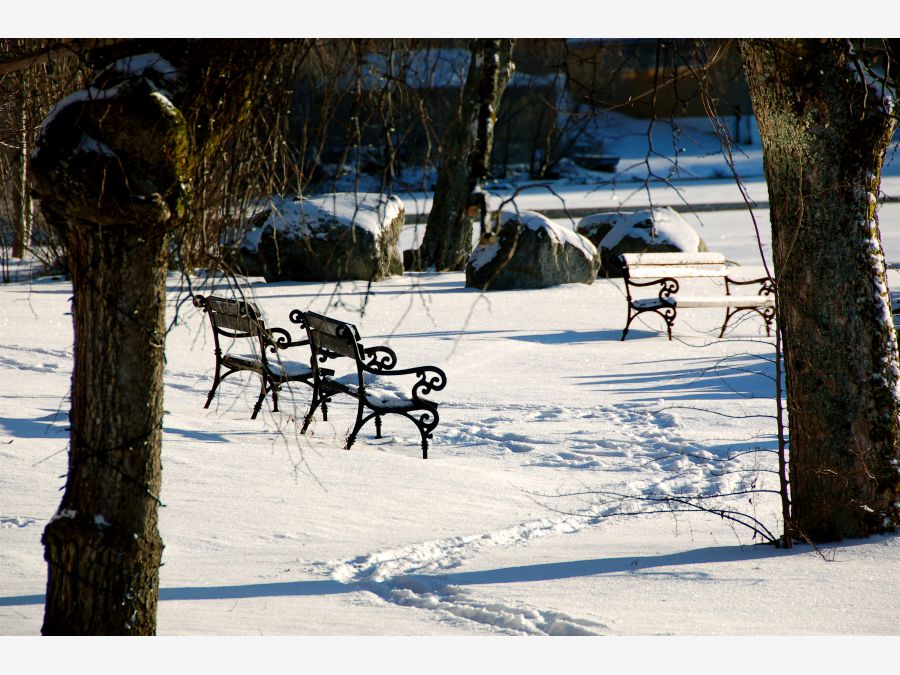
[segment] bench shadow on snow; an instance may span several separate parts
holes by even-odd
[[[519,341],[551,345],[556,344],[568,344],[593,343],[610,340],[618,340],[622,331],[616,330],[582,331],[566,330],[545,334],[536,334],[512,328],[510,329],[468,329],[431,331],[411,333],[395,333],[369,336],[373,339],[425,338],[444,339],[459,339],[485,335],[493,335]]]
[[[177,434],[187,439],[210,443],[227,442],[229,439],[224,435],[214,432],[199,430],[183,429],[165,426],[163,430],[165,434]]]
[[[512,335],[509,339],[550,345],[557,344],[567,344],[594,343],[604,341],[620,341],[622,330],[615,329],[613,330],[581,331],[575,330],[562,330],[551,333],[539,334],[532,333],[519,335]],[[658,334],[635,330],[634,334],[650,336]]]

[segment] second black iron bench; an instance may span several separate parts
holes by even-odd
[[[313,312],[294,310],[290,313],[290,321],[305,327],[311,351],[313,398],[301,431],[305,433],[316,410],[320,405],[324,407],[335,395],[347,395],[357,400],[357,411],[355,423],[347,438],[345,448],[350,449],[361,428],[370,420],[375,419],[376,437],[381,438],[382,417],[389,414],[401,415],[413,422],[421,434],[422,457],[427,459],[429,442],[439,421],[438,404],[425,396],[445,388],[447,380],[445,373],[438,367],[428,365],[397,370],[397,354],[386,346],[363,347],[357,327],[352,324]],[[324,369],[321,364],[333,359],[350,359],[346,375],[338,377],[333,370]],[[389,381],[402,376],[416,379],[410,387],[402,388]]]

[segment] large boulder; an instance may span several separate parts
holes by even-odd
[[[376,281],[391,275],[403,275],[403,264],[397,244],[404,222],[404,209],[398,197],[367,193],[335,193],[312,198],[289,199],[277,198],[253,217],[250,228],[240,242],[234,261],[238,270],[250,276],[262,276],[268,281],[336,281],[350,279]]]
[[[567,283],[593,283],[600,265],[596,248],[589,240],[569,229],[559,226],[536,212],[505,210],[499,213],[495,232],[485,237],[472,253],[466,267],[466,286],[489,290],[532,289]]]
[[[623,269],[619,256],[624,253],[663,252],[701,252],[709,249],[694,229],[679,213],[666,206],[629,213],[606,213],[587,216],[578,223],[576,231],[590,239],[599,251],[603,272],[610,277],[623,277]]]

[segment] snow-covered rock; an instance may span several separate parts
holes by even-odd
[[[237,268],[251,276],[263,276],[268,281],[333,281],[347,279],[375,280],[404,273],[397,244],[404,221],[404,210],[400,199],[379,194],[334,193],[308,199],[276,198],[253,218],[251,229],[243,236],[237,252]]]
[[[585,217],[577,224],[576,231],[591,240],[599,251],[603,273],[610,277],[622,277],[623,270],[619,256],[624,253],[663,252],[700,252],[708,250],[705,243],[687,221],[677,212],[668,206],[628,213],[603,213]]]
[[[489,290],[540,288],[567,283],[593,283],[599,268],[599,258],[596,248],[587,238],[568,229],[557,225],[538,213],[508,209],[499,213],[494,233],[484,238],[472,253],[466,267],[466,286]]]

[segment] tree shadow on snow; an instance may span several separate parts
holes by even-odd
[[[676,367],[667,371],[661,368],[648,372],[623,372],[611,374],[584,375],[576,377],[579,385],[594,387],[599,390],[612,389],[620,393],[636,394],[647,393],[646,398],[634,400],[655,401],[662,397],[667,400],[724,399],[732,398],[751,399],[773,399],[775,394],[773,378],[774,366],[751,357],[739,355],[716,361],[706,359],[698,360],[693,368]]]
[[[615,557],[526,565],[451,574],[405,574],[379,583],[368,579],[345,583],[330,579],[238,585],[169,587],[160,589],[160,601],[230,600],[269,597],[323,596],[356,592],[394,586],[400,579],[403,586],[420,586],[425,589],[441,586],[467,586],[548,581],[630,572],[635,574],[663,568],[759,560],[814,553],[811,546],[798,544],[789,550],[760,545],[708,547],[661,555]],[[44,604],[46,595],[41,594],[0,597],[0,607],[22,606]],[[853,540],[827,545],[828,552],[865,544],[876,544],[890,537],[885,535],[861,540]],[[696,576],[704,570],[658,572],[668,574]]]
[[[769,546],[742,546],[711,547],[655,556],[636,556],[616,557],[527,565],[453,574],[443,578],[451,585],[476,585],[548,581],[628,572],[639,573],[654,569],[683,566],[736,562],[807,553],[811,550],[809,546],[796,546],[790,550],[779,549]],[[692,576],[696,576],[698,570],[692,570]]]
[[[236,585],[208,586],[193,586],[161,588],[159,594],[160,601],[230,600],[269,597],[321,596],[355,592],[361,589],[358,584],[346,584],[332,580],[312,580],[307,581]],[[47,597],[43,594],[0,597],[0,607],[43,605]]]

